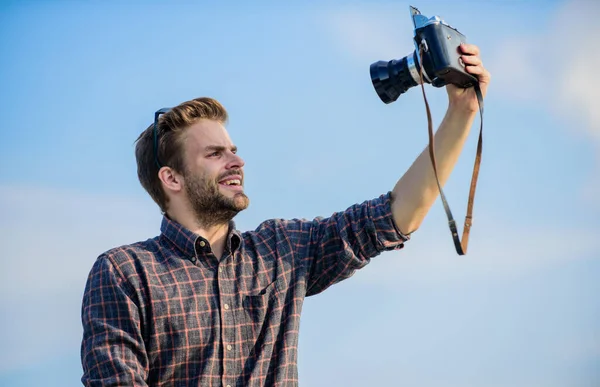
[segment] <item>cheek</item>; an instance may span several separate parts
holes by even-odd
[[[219,165],[215,165],[212,163],[203,163],[203,165],[198,168],[199,173],[198,171],[199,176],[202,176],[202,178],[208,181],[211,181],[218,182],[219,176],[220,176],[221,166]]]
[[[218,167],[216,167],[210,163],[207,163],[206,160],[197,160],[197,162],[191,165],[188,169],[188,173],[193,175],[199,180],[208,180],[206,181],[216,180],[218,177]]]
[[[185,173],[184,178],[186,182],[186,185],[195,189],[202,189],[202,187],[213,184],[214,178],[206,174],[206,171],[194,166],[195,167],[188,167]]]

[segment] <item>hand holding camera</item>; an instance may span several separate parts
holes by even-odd
[[[490,74],[482,65],[478,47],[467,43],[464,35],[437,16],[430,18],[423,16],[417,8],[410,6],[410,12],[414,26],[414,52],[398,60],[380,61],[371,64],[370,69],[371,80],[377,94],[384,103],[389,104],[413,87],[420,84],[427,113],[429,142],[428,151],[437,185],[447,217],[456,252],[460,255],[466,254],[472,222],[472,212],[482,152],[483,101],[490,79]],[[470,124],[470,116],[479,109],[481,116],[481,124],[467,207],[462,239],[459,239],[456,224],[444,194],[438,171],[432,120],[424,86],[426,82],[437,88],[445,86],[449,97],[449,112],[461,112],[458,116],[460,121]],[[433,200],[421,200],[417,207],[429,208]],[[444,163],[447,167],[456,161],[451,157],[446,157]],[[408,173],[412,176],[417,175],[409,169]],[[447,178],[448,172],[441,175]]]
[[[414,26],[414,39],[415,48],[414,52],[398,60],[380,61],[371,64],[370,69],[371,80],[376,92],[382,101],[387,104],[395,101],[403,94],[413,87],[424,83],[428,83],[435,87],[448,86],[452,99],[457,93],[453,93],[457,88],[466,89],[479,83],[484,96],[486,87],[489,80],[489,74],[482,65],[478,47],[467,43],[464,35],[437,16],[430,18],[423,16],[417,8],[411,6],[410,11]]]
[[[490,73],[485,68],[482,63],[478,46],[466,43],[462,43],[458,48],[461,55],[460,59],[465,66],[465,71],[470,74],[476,76],[481,90],[482,97],[485,97],[490,79]],[[446,87],[448,94],[450,106],[469,111],[470,112],[476,112],[479,108],[477,98],[473,88],[471,87],[468,88],[458,87],[453,84],[448,84]]]

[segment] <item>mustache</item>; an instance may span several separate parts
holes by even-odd
[[[234,175],[238,175],[242,177],[242,181],[244,179],[244,175],[242,170],[240,169],[233,169],[235,170],[231,170],[225,173],[218,178],[218,181],[220,181],[226,178],[227,177]]]

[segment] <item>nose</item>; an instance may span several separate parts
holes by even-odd
[[[229,169],[242,168],[245,164],[244,160],[236,153],[231,153],[230,155],[230,159],[227,164],[227,169]]]

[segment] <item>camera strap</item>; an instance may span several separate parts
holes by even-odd
[[[419,53],[419,72],[422,91],[426,108],[428,122],[429,144],[429,151],[437,184],[439,189],[444,208],[449,222],[449,226],[457,253],[460,255],[466,255],[469,239],[469,235],[472,224],[472,213],[477,182],[480,166],[482,150],[483,112],[484,105],[483,98],[480,88],[479,83],[475,83],[474,88],[478,101],[480,116],[480,129],[473,171],[468,199],[468,202],[462,238],[462,243],[459,237],[455,221],[443,191],[438,177],[434,146],[434,140],[432,118],[424,87],[423,68],[422,54],[425,49],[421,43]]]

